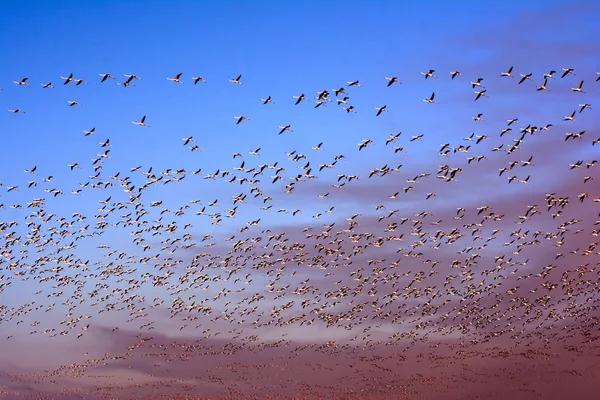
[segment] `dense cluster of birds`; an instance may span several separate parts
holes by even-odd
[[[228,363],[228,377],[242,383],[225,393],[241,399],[253,388],[275,399],[276,371],[254,385],[247,369],[291,368],[307,351],[327,355],[304,376],[309,387],[298,386],[295,393],[327,392],[336,386],[310,382],[317,369],[343,369],[338,363],[350,364],[344,379],[356,379],[357,386],[346,397],[408,393],[426,378],[420,371],[411,383],[399,383],[399,371],[411,353],[416,359],[428,357],[435,366],[449,365],[469,351],[507,358],[504,348],[518,349],[523,357],[536,357],[558,344],[575,353],[584,345],[597,352],[600,288],[600,192],[595,182],[600,137],[591,137],[593,130],[565,129],[581,114],[593,113],[591,102],[600,74],[566,68],[541,74],[513,74],[513,67],[489,76],[465,80],[458,70],[438,77],[433,69],[420,73],[425,80],[446,79],[471,94],[476,105],[491,99],[485,83],[497,79],[536,92],[564,91],[565,114],[546,121],[528,121],[527,115],[505,117],[506,122],[493,133],[475,132],[459,138],[449,135],[430,159],[439,166],[419,172],[404,161],[418,141],[427,141],[428,133],[387,133],[357,142],[354,155],[334,153],[322,164],[315,156],[337,148],[325,139],[307,150],[293,149],[285,157],[257,162],[266,143],[249,151],[231,147],[232,157],[215,171],[189,170],[176,166],[161,171],[143,164],[111,173],[111,139],[98,141],[99,154],[90,162],[65,160],[64,171],[47,171],[42,163],[25,167],[3,164],[0,184],[0,330],[4,347],[21,336],[86,340],[86,335],[132,335],[120,353],[90,358],[40,374],[14,374],[11,379],[39,384],[65,377],[89,377],[90,371],[145,356],[149,377],[169,376],[166,362],[203,360],[212,357],[232,357],[246,350],[256,358],[268,354],[285,361],[253,365],[249,359]],[[346,79],[341,86],[311,95],[291,93],[288,99],[259,98],[266,108],[276,100],[294,107],[312,102],[315,109],[332,104],[349,114],[357,112],[350,99],[361,96],[362,83]],[[160,199],[174,185],[196,184],[202,179],[239,187],[239,194],[226,199],[212,192],[200,199]],[[149,397],[168,387],[170,398],[190,399],[198,389],[190,380],[135,383],[127,387]],[[557,167],[564,175],[549,177],[535,167],[538,150],[558,154],[573,148],[581,158]],[[474,177],[478,179],[469,190],[498,190],[496,203],[473,205],[468,196],[447,194],[455,187],[466,188]],[[135,74],[113,75],[101,72],[97,84],[113,82],[129,91],[147,82]],[[347,163],[352,158],[378,163],[369,154],[375,144],[391,150],[380,166],[362,169]],[[45,90],[61,90],[60,86],[89,84],[71,72],[56,88],[49,82],[34,83]],[[175,84],[211,85],[203,77],[178,74],[165,78]],[[201,151],[199,135],[187,135],[179,140],[189,151]],[[273,141],[297,134],[289,123],[273,130]],[[384,104],[373,104],[369,112],[377,119],[395,111]],[[381,86],[394,90],[403,83],[399,76],[381,77]],[[130,122],[151,130],[153,115],[137,115]],[[80,186],[71,188],[60,181],[65,174],[76,174]],[[442,100],[430,89],[422,101],[435,107]],[[250,117],[232,112],[232,125],[252,123]],[[229,386],[216,373],[207,378],[213,388]],[[273,214],[302,223],[266,223]],[[478,130],[485,114],[472,115],[473,130]],[[6,111],[35,119],[26,109],[15,108]],[[561,182],[556,191],[540,194],[540,189]],[[510,190],[517,202],[500,197],[501,190]],[[29,88],[31,81],[25,76],[13,84]],[[490,177],[478,173],[487,165],[495,166]],[[345,215],[355,198],[362,208]],[[92,216],[80,211],[92,204],[98,209]],[[241,75],[228,80],[232,85],[244,85]],[[315,207],[322,209],[308,219],[304,214]],[[99,134],[94,127],[82,133],[87,137]],[[107,394],[122,390],[126,386],[105,388]],[[82,106],[78,101],[69,100],[66,107]],[[492,181],[494,185],[478,188],[482,181]],[[375,368],[379,379],[367,370]]]

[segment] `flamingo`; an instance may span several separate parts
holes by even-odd
[[[144,115],[139,122],[131,122],[139,126],[150,127],[150,126],[145,123],[146,117],[145,115]]]

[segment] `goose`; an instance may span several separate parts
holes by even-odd
[[[183,84],[184,82],[180,80],[182,73],[178,73],[175,77],[171,78],[169,78],[167,77],[166,79],[171,81]]]
[[[434,101],[435,93],[436,92],[432,92],[432,93],[429,99],[423,99],[422,101],[427,103],[434,104],[438,104],[438,103]]]
[[[229,82],[240,85],[244,84],[241,81],[242,75],[237,76],[239,77],[233,79],[229,79]]]
[[[561,74],[561,78],[565,78],[568,74],[576,75],[573,68],[560,68],[564,71],[562,75]]]
[[[144,115],[139,122],[132,122],[132,123],[137,125],[140,126],[151,127],[145,123],[146,117],[145,115]]]
[[[251,119],[245,116],[234,116],[233,118],[237,120],[236,125],[241,123],[244,120],[249,120]]]
[[[12,82],[20,86],[31,86],[31,85],[27,83],[28,78],[26,77],[19,81],[14,81]]]
[[[392,78],[385,77],[385,79],[389,81],[387,85],[387,87],[391,86],[394,83],[402,84],[402,82],[398,80],[399,79],[395,76],[391,77]]]
[[[459,71],[451,71],[449,72],[451,76],[452,81],[455,77],[459,76],[463,76],[462,75]]]
[[[512,77],[510,78],[514,77],[512,75],[513,66],[512,66],[508,69],[509,70],[505,72],[501,72],[500,76],[505,77]]]
[[[195,85],[199,82],[203,83],[207,83],[206,82],[203,78],[199,76],[200,77],[192,77],[190,78],[194,81],[194,85]]]
[[[101,83],[104,82],[109,78],[114,80],[115,79],[112,75],[108,73],[104,74],[100,73],[102,74],[97,74],[102,77],[101,82]]]
[[[583,79],[576,88],[571,88],[571,91],[576,92],[584,93],[585,94],[586,92],[582,90],[582,86],[584,82]]]
[[[377,110],[376,116],[378,116],[383,112],[387,112],[389,111],[385,108],[388,107],[385,105],[381,107],[374,107],[375,110]]]

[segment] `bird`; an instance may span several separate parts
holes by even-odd
[[[178,73],[177,75],[171,78],[167,77],[166,79],[171,81],[183,84],[184,82],[180,80],[182,73]]]
[[[420,72],[420,74],[424,76],[425,79],[432,78],[436,78],[438,77],[434,75],[435,70],[431,69],[428,72],[424,73],[425,72]]]
[[[586,92],[582,90],[582,88],[584,81],[582,80],[577,87],[573,88],[571,88],[571,91],[575,92],[586,93]]]
[[[375,110],[377,110],[376,116],[378,116],[383,112],[388,112],[388,111],[386,107],[388,107],[385,105],[381,107],[375,107]]]
[[[195,139],[194,141],[193,136],[188,136],[190,137],[182,138],[181,139],[183,142],[184,140],[184,146],[188,145],[191,142],[195,142]]]
[[[481,91],[475,91],[473,92],[477,95],[476,96],[474,100],[475,101],[477,101],[480,97],[484,96],[482,97],[488,98],[487,94],[486,93],[487,89],[485,89]]]
[[[32,86],[27,83],[28,78],[26,77],[24,78],[23,78],[19,81],[14,81],[12,82],[20,86]]]
[[[438,103],[434,101],[435,93],[436,92],[432,92],[432,93],[429,99],[424,99],[421,101],[432,104],[433,103],[437,104]]]
[[[528,73],[530,74],[518,74],[522,77],[521,78],[518,83],[519,84],[523,83],[526,80],[531,80],[532,73]]]
[[[583,104],[579,104],[580,109],[579,112],[580,113],[584,111],[582,110],[589,109],[591,110],[592,108],[591,109],[591,104],[585,103]]]
[[[146,117],[145,115],[144,115],[139,122],[131,122],[139,126],[150,127],[150,126],[145,123]]]
[[[105,82],[109,78],[114,80],[115,79],[111,74],[107,73],[104,74],[100,73],[101,74],[97,74],[102,77],[101,82]]]
[[[206,83],[206,81],[200,76],[196,77],[192,77],[190,78],[194,81],[194,85],[195,85],[200,82],[202,83]]]
[[[350,86],[355,86],[362,87],[362,86],[359,82],[358,80],[354,80],[356,81],[347,82],[347,85]]]
[[[251,119],[247,117],[242,115],[243,116],[234,116],[233,118],[237,120],[236,125],[241,123],[244,120],[249,120]]]
[[[547,77],[542,84],[542,85],[538,87],[537,85],[536,87],[536,91],[540,91],[544,90],[548,91],[547,87],[546,89],[547,81]]]
[[[574,69],[570,68],[562,68],[563,72],[561,78],[565,78],[568,74],[577,75],[574,73]]]
[[[304,94],[302,94],[298,96],[291,96],[296,99],[295,105],[297,105],[301,102],[304,101],[308,101],[308,97],[307,99]]]
[[[229,82],[233,82],[231,83],[242,85],[243,83],[241,81],[242,75],[239,75],[237,78],[229,79]]]
[[[9,111],[7,112],[13,113],[17,113],[26,114],[26,112],[22,110],[18,109],[10,109],[6,111]]]
[[[278,126],[280,129],[279,135],[283,134],[286,131],[294,132],[293,131],[291,128],[291,125],[287,124],[289,125],[282,126]]]
[[[563,121],[573,121],[575,120],[575,116],[576,112],[575,109],[570,116],[565,116],[563,119]]]
[[[50,88],[54,88],[54,85],[53,87],[50,81],[49,83],[43,84],[39,84],[43,87],[42,88],[46,89]]]
[[[79,106],[81,106],[81,104],[76,101],[67,101],[67,103],[68,103],[70,107],[78,105]]]
[[[454,80],[454,78],[458,76],[462,76],[462,74],[458,71],[450,71],[451,79]]]
[[[472,88],[479,87],[483,87],[483,84],[481,83],[483,80],[483,78],[478,78],[477,81],[473,82],[470,82],[470,83],[472,86]]]
[[[385,77],[385,79],[389,81],[387,85],[387,87],[391,86],[394,83],[402,84],[402,82],[398,80],[399,79],[395,76],[391,77],[392,78]]]
[[[499,74],[503,77],[511,77],[512,79],[513,75],[512,74],[513,66],[512,66],[505,72],[501,72],[501,74]]]
[[[61,75],[61,79],[65,80],[66,81],[62,84],[65,85],[66,85],[72,81],[73,81],[73,73],[72,73],[67,77],[62,77]]]
[[[272,100],[271,96],[269,96],[265,99],[260,98],[262,99],[260,99],[263,104],[274,103]]]

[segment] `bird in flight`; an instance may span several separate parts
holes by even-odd
[[[140,126],[147,127],[151,127],[145,123],[146,117],[145,115],[144,115],[139,122],[131,122],[134,124]]]
[[[229,79],[229,82],[240,85],[244,84],[241,81],[242,75],[239,75],[237,78]]]

